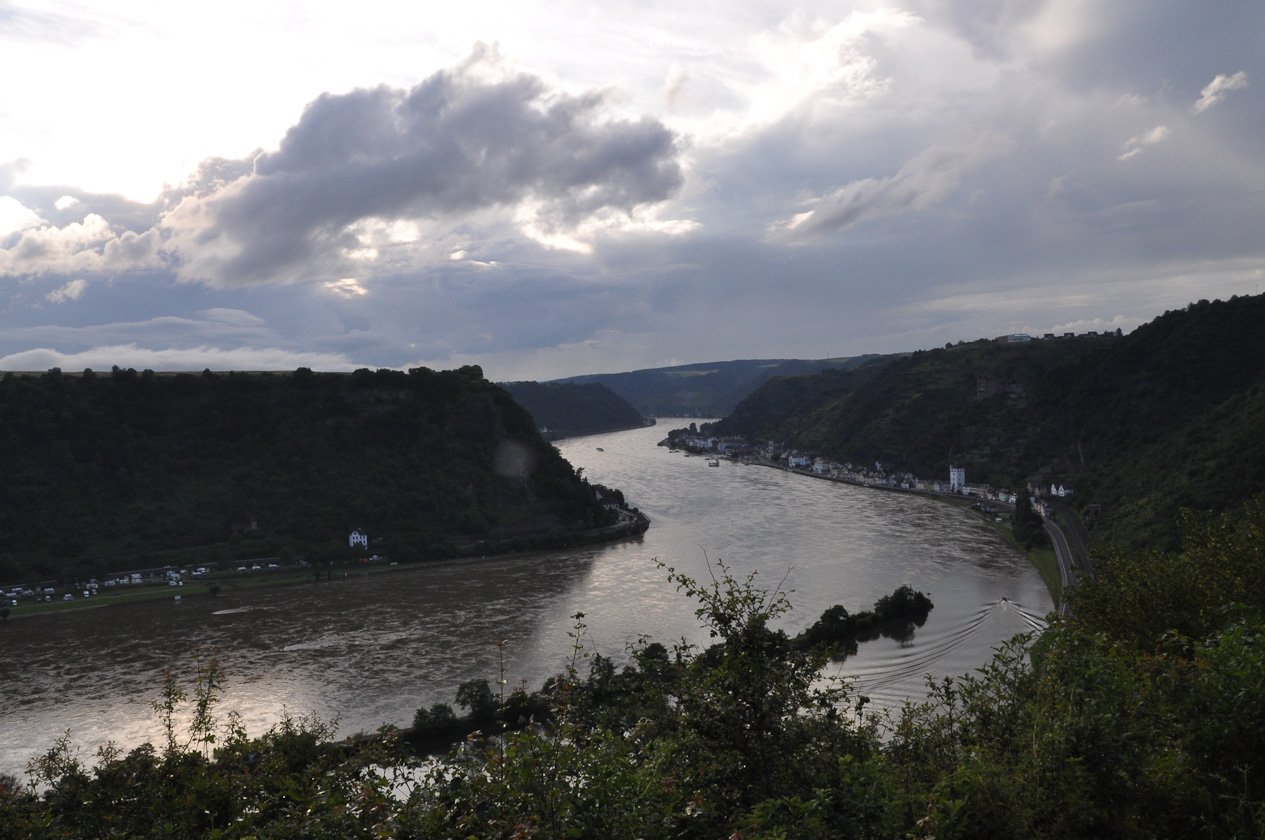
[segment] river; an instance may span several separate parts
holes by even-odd
[[[975,514],[924,497],[872,490],[723,460],[719,468],[654,445],[671,427],[689,422],[666,420],[652,428],[561,441],[557,448],[591,480],[616,487],[653,519],[642,539],[533,556],[447,562],[390,574],[282,588],[72,612],[9,622],[0,628],[0,772],[23,776],[27,761],[67,730],[86,761],[107,740],[127,748],[162,736],[151,706],[169,669],[188,685],[200,656],[215,654],[228,677],[219,714],[236,711],[250,734],[258,734],[287,714],[337,719],[340,734],[372,730],[385,723],[407,725],[418,706],[450,702],[460,682],[484,677],[494,684],[503,666],[509,684],[536,688],[568,660],[574,613],[585,613],[585,648],[618,658],[641,634],[662,641],[707,642],[690,602],[673,588],[655,557],[698,579],[708,579],[710,564],[723,560],[739,576],[753,572],[770,589],[781,583],[795,608],[782,622],[792,632],[806,626],[836,602],[855,612],[905,583],[928,594],[936,605],[927,623],[905,642],[882,639],[864,644],[840,669],[860,691],[888,709],[923,693],[926,673],[936,677],[966,673],[986,663],[992,649],[1017,633],[1033,629],[1053,605],[1038,573]]]

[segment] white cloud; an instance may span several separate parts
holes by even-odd
[[[856,180],[812,201],[812,208],[773,226],[771,232],[795,238],[841,231],[863,220],[925,210],[945,200],[956,188],[964,175],[990,159],[1004,154],[1013,148],[1013,143],[1000,135],[988,135],[967,146],[937,146],[929,148],[904,164],[895,175],[882,178],[868,178]]]
[[[238,309],[218,307],[204,310],[200,312],[209,322],[238,327],[256,328],[266,326],[267,321],[246,311]]]
[[[298,352],[271,347],[244,347],[222,348],[203,346],[192,348],[148,348],[129,343],[124,345],[101,346],[78,352],[63,352],[49,348],[37,348],[0,357],[0,370],[23,371],[38,371],[56,367],[66,370],[94,369],[107,370],[116,365],[122,368],[148,369],[162,371],[200,371],[208,368],[217,371],[292,370],[301,367],[330,371],[347,371],[361,367],[340,354]]]
[[[116,272],[158,267],[163,264],[159,256],[159,234],[152,230],[141,233],[130,231],[116,232],[102,215],[90,212],[83,220],[60,227],[46,224],[24,227],[8,248],[0,248],[0,276],[32,276],[58,274]]]
[[[261,346],[285,346],[292,344],[269,327],[266,320],[243,310],[228,308],[212,308],[187,316],[164,315],[143,320],[111,321],[75,325],[43,324],[28,326],[11,326],[0,333],[0,353],[13,352],[22,347],[57,347],[69,352],[78,352],[93,347],[117,346],[132,343],[142,346],[175,348]],[[110,284],[104,284],[93,302],[109,303]]]
[[[69,195],[63,195],[54,202],[54,206],[59,210],[66,210],[79,204],[80,203],[79,199]]]
[[[1146,132],[1132,137],[1123,144],[1124,151],[1118,156],[1118,160],[1123,161],[1128,160],[1142,153],[1145,148],[1156,145],[1164,141],[1170,136],[1171,132],[1166,126],[1159,125]]]
[[[867,39],[877,33],[890,33],[912,25],[916,20],[910,15],[892,10],[868,12],[854,10],[836,23],[827,18],[798,13],[790,15],[773,30],[760,34],[754,39],[753,52],[763,65],[764,71],[753,83],[745,86],[747,104],[743,121],[756,124],[768,124],[801,107],[817,108],[861,103],[887,95],[891,83],[878,72],[877,63],[865,48]]]
[[[367,295],[369,291],[355,278],[344,278],[327,282],[322,285],[328,293],[348,300]]]
[[[54,303],[61,303],[76,300],[83,294],[87,287],[87,281],[81,278],[70,281],[70,282],[48,293],[46,299]]]
[[[0,243],[4,237],[38,226],[42,221],[37,213],[31,210],[15,199],[9,196],[0,196]]]
[[[1219,74],[1206,86],[1202,89],[1200,98],[1194,105],[1192,110],[1196,113],[1201,113],[1224,99],[1228,92],[1248,88],[1248,77],[1246,71],[1241,70],[1231,75]]]

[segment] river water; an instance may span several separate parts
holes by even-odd
[[[391,574],[223,595],[81,611],[7,622],[0,632],[0,773],[23,775],[27,761],[67,730],[86,761],[107,740],[126,748],[163,737],[151,704],[168,668],[189,685],[199,657],[214,653],[227,673],[220,714],[237,711],[250,734],[259,734],[286,714],[337,719],[340,734],[372,730],[385,723],[407,725],[418,706],[449,702],[460,682],[480,677],[535,688],[567,663],[575,612],[585,613],[585,648],[621,658],[628,643],[643,635],[662,641],[707,642],[689,603],[655,564],[655,557],[698,579],[709,579],[709,565],[722,560],[740,577],[752,572],[769,589],[781,583],[795,609],[781,622],[790,632],[803,628],[836,602],[856,612],[905,583],[930,595],[936,608],[910,641],[869,641],[840,668],[860,692],[889,709],[924,694],[925,678],[966,673],[986,663],[992,649],[1017,633],[1032,630],[1053,605],[1038,573],[973,513],[925,498],[856,487],[723,460],[719,468],[655,445],[668,429],[689,421],[660,420],[660,426],[559,442],[562,454],[592,480],[618,488],[654,522],[642,539],[527,557],[449,562]]]

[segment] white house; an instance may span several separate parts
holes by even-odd
[[[353,548],[359,546],[368,549],[369,545],[368,535],[360,529],[351,530],[349,537],[349,547]]]
[[[966,493],[965,468],[953,466],[949,467],[949,488],[951,493]]]

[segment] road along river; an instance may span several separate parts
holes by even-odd
[[[227,686],[220,712],[237,711],[250,734],[258,734],[286,713],[338,719],[340,734],[371,730],[385,723],[407,725],[418,705],[452,701],[456,686],[467,679],[498,679],[498,640],[503,640],[505,677],[534,689],[570,655],[572,614],[584,612],[590,648],[618,658],[637,636],[706,643],[693,609],[654,563],[656,557],[694,577],[708,579],[708,563],[722,560],[741,576],[753,571],[770,589],[783,580],[794,608],[782,623],[791,632],[808,625],[835,602],[859,611],[905,582],[931,596],[936,608],[910,641],[869,641],[840,670],[879,705],[896,708],[905,698],[923,696],[925,676],[962,674],[984,665],[992,649],[1013,635],[1033,629],[1053,605],[1038,573],[974,514],[927,498],[872,490],[723,460],[719,468],[654,445],[669,429],[689,421],[662,420],[658,427],[562,441],[558,449],[591,480],[616,487],[653,519],[650,530],[639,540],[525,557],[449,562],[401,572],[200,599],[111,607],[12,621],[0,628],[0,771],[21,776],[29,759],[67,730],[85,759],[110,739],[125,748],[162,737],[151,708],[167,668],[189,681],[199,656],[215,653],[227,673]]]

